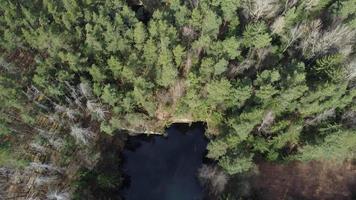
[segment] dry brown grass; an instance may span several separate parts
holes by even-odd
[[[334,200],[349,200],[353,199],[356,191],[356,165],[350,161],[339,165],[330,161],[324,162],[311,162],[307,163],[295,162],[288,164],[279,164],[263,163],[259,164],[259,174],[253,178],[252,185],[252,193],[256,194],[258,199],[274,200],[279,199],[293,199]]]

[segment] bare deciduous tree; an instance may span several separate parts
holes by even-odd
[[[51,164],[47,164],[36,162],[31,162],[29,166],[28,165],[27,170],[34,171],[41,173],[62,173],[62,169],[59,168]]]
[[[54,190],[56,191],[52,191],[47,194],[47,198],[50,200],[70,200],[70,194],[67,192],[62,192],[58,191]]]
[[[79,86],[78,85],[80,91],[82,95],[86,97],[88,99],[92,98],[93,96],[92,90],[91,90],[90,86],[86,83],[80,83]]]
[[[335,108],[330,108],[332,109],[326,110],[322,113],[318,115],[314,118],[310,120],[306,120],[308,121],[306,123],[309,125],[315,125],[320,123],[331,118],[334,118],[336,116],[336,112]]]
[[[349,62],[347,66],[348,74],[348,78],[351,79],[352,79],[356,77],[356,60],[355,58]]]
[[[44,154],[46,150],[41,144],[33,142],[33,143],[30,144],[30,146],[35,152],[39,153]]]
[[[224,189],[227,183],[228,179],[227,175],[221,170],[218,167],[214,166],[204,165],[199,169],[199,173],[198,176],[200,181],[209,191],[212,195],[216,195],[222,192],[223,192]]]
[[[89,142],[93,137],[93,133],[88,129],[83,128],[77,125],[72,125],[71,128],[70,134],[75,138],[78,143],[80,143],[85,144],[85,145],[89,143]]]
[[[283,31],[285,27],[285,18],[284,16],[280,16],[276,18],[271,27],[272,33],[282,35]]]
[[[269,111],[265,116],[263,119],[263,121],[259,127],[258,126],[258,131],[260,132],[264,132],[264,133],[268,131],[266,129],[274,122],[275,118],[274,113],[271,111]]]
[[[99,121],[101,121],[105,119],[105,114],[109,111],[106,111],[100,103],[97,103],[91,100],[88,100],[86,105],[87,109],[92,116],[94,115]]]
[[[36,177],[36,179],[34,181],[34,185],[38,187],[45,186],[43,185],[48,185],[55,182],[59,180],[58,177],[54,176],[38,176],[40,177]]]
[[[345,113],[342,116],[342,121],[344,125],[350,128],[356,129],[356,111],[349,111]]]
[[[306,33],[306,37],[304,37],[301,43],[301,47],[304,55],[308,58],[312,58],[313,57],[318,56],[329,53],[334,51],[342,53],[344,56],[348,56],[352,51],[352,46],[354,42],[355,38],[355,31],[348,27],[344,25],[337,25],[333,28],[332,28],[327,31],[321,31],[321,24],[320,20],[314,20],[307,28]]]
[[[303,2],[305,6],[305,8],[304,6],[305,10],[309,11],[314,9],[320,4],[320,0],[304,0]]]
[[[261,18],[271,18],[275,17],[277,13],[281,10],[281,5],[280,5],[278,0],[245,0],[242,2],[242,6],[244,10],[244,12],[250,16],[255,20],[257,20]]]
[[[278,17],[274,22],[271,28],[273,33],[277,34],[284,39],[286,44],[284,48],[283,47],[283,52],[285,51],[291,46],[299,39],[305,34],[306,26],[306,24],[304,23],[299,23],[294,26],[286,31],[285,23],[285,19],[282,15],[281,17]]]
[[[182,29],[182,35],[190,39],[194,39],[198,34],[197,33],[193,28],[188,26],[184,26]]]

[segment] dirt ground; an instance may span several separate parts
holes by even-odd
[[[295,162],[287,164],[280,164],[262,163],[258,165],[258,174],[253,177],[251,183],[251,191],[254,195],[256,199],[271,200],[276,200],[281,199],[292,200],[351,200],[356,199],[356,165],[355,161],[349,161],[344,163],[338,164],[331,161],[325,162],[311,162],[307,163]]]

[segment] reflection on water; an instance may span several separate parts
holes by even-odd
[[[124,152],[124,172],[129,178],[129,182],[122,192],[125,200],[199,200],[203,199],[203,190],[196,177],[198,168],[201,167],[207,143],[207,141],[204,137],[204,130],[203,126],[193,126],[185,132],[184,127],[173,125],[167,131],[169,137],[155,136],[143,136],[133,137],[129,139],[128,144]]]

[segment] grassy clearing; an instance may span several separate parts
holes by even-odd
[[[2,148],[0,148],[0,167],[9,167],[7,168],[17,169],[26,167],[28,165],[28,161],[19,157],[17,154],[8,149]]]

